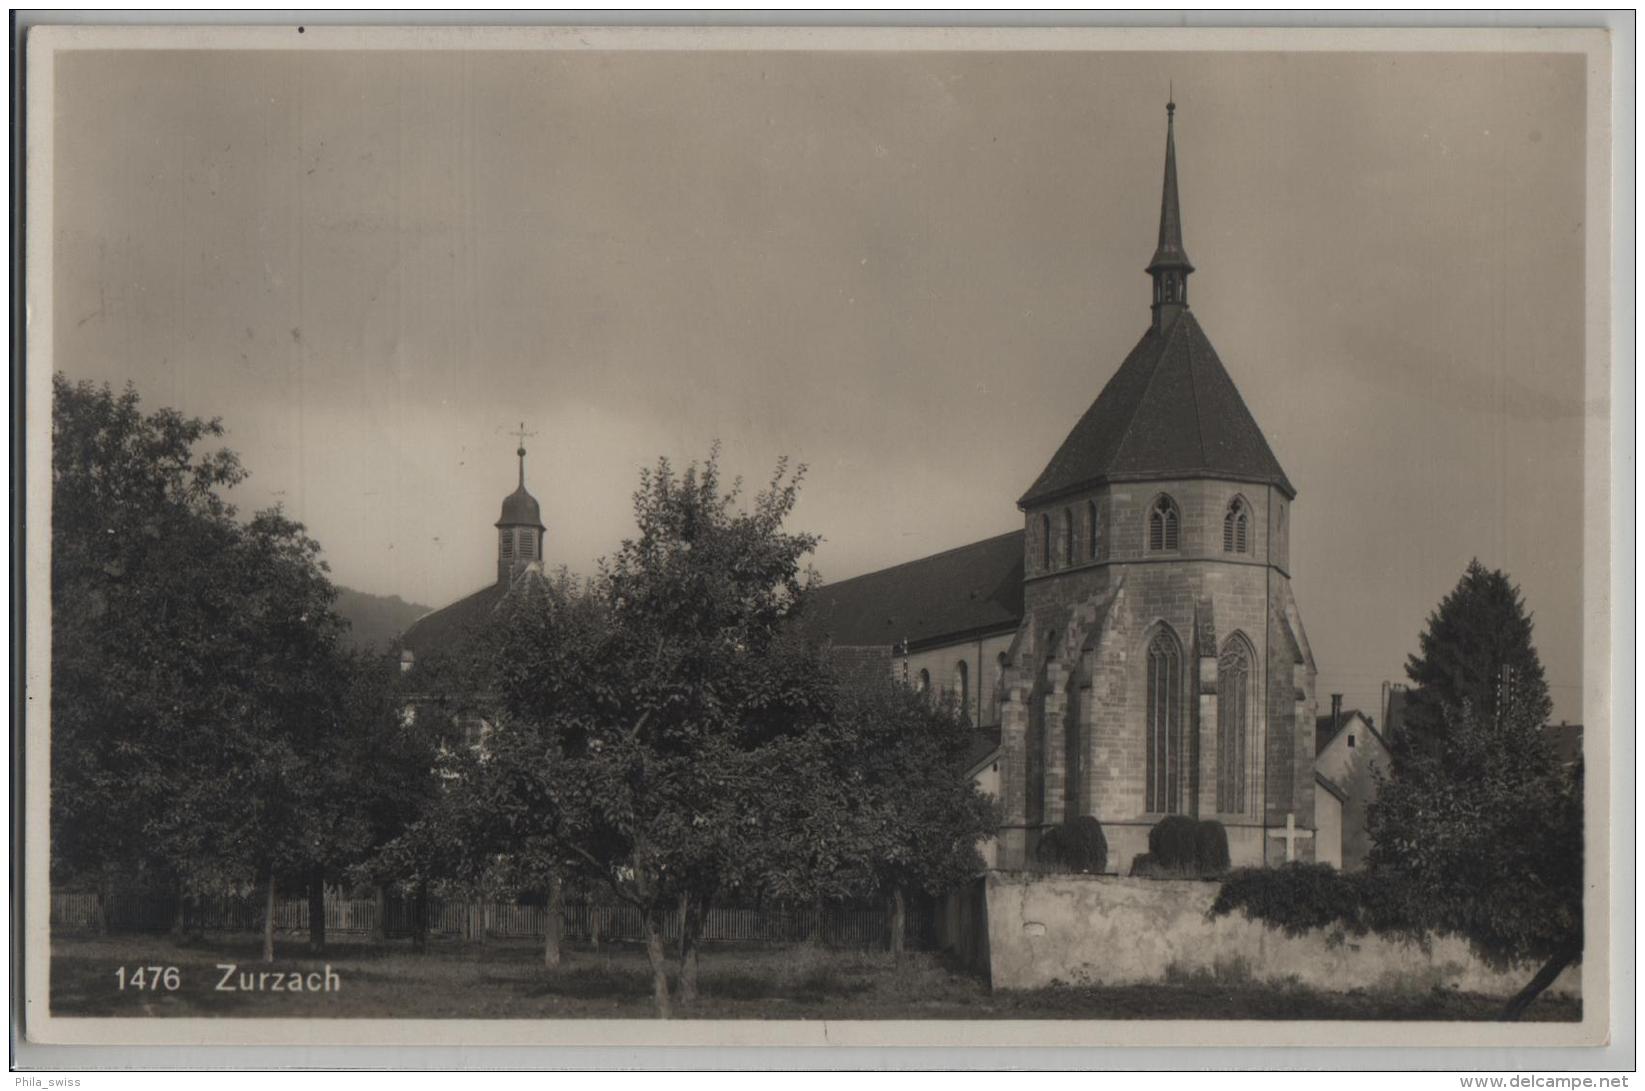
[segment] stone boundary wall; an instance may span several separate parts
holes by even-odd
[[[1328,991],[1395,988],[1426,991],[1436,987],[1508,998],[1533,977],[1535,965],[1499,972],[1482,963],[1460,938],[1436,937],[1428,947],[1373,936],[1355,937],[1318,931],[1295,937],[1237,913],[1210,921],[1206,915],[1220,887],[1214,882],[992,872],[957,896],[975,900],[980,885],[984,920],[973,910],[949,919],[983,927],[986,938],[971,938],[962,949],[947,934],[941,938],[972,959],[984,953],[993,989],[1028,989],[1058,983],[1115,985],[1160,982],[1177,975],[1296,983]],[[1580,996],[1580,966],[1567,969],[1549,990],[1554,995]]]

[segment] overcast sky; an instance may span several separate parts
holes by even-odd
[[[547,559],[585,573],[627,533],[637,471],[663,453],[685,462],[722,440],[726,467],[762,482],[781,453],[810,466],[795,523],[825,536],[815,563],[826,579],[842,578],[1020,527],[1019,497],[1146,327],[1169,80],[1176,86],[1180,184],[1194,308],[1294,485],[1293,583],[1328,693],[1370,710],[1471,556],[1511,573],[1529,601],[1558,716],[1580,717],[1583,386],[1583,76],[1580,56],[1393,54],[325,53],[60,53],[56,126],[55,365],[72,378],[136,384],[147,405],[221,417],[253,477],[235,495],[246,511],[279,501],[321,541],[339,584],[438,606],[493,579],[497,508],[515,482],[512,428],[530,429],[527,477],[549,527]]]

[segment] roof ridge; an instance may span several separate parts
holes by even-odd
[[[836,581],[825,581],[821,587],[825,589],[834,589],[867,577],[881,575],[914,565],[921,564],[967,550],[997,542],[1007,538],[1024,535],[1025,531],[1019,528],[972,542],[884,567],[878,568]]]
[[[1168,328],[1160,332],[1160,348],[1153,356],[1147,378],[1139,394],[1130,405],[1128,415],[1118,423],[1121,437],[1119,444],[1113,449],[1115,459],[1122,452],[1134,433],[1132,427],[1143,406],[1149,404],[1149,396],[1170,350],[1177,328],[1181,325],[1179,315],[1177,320],[1173,320]]]
[[[407,626],[402,635],[409,633],[427,619],[467,603],[497,589],[502,581],[495,581],[459,598],[443,606],[429,610],[415,619]]]
[[[1210,462],[1206,449],[1205,436],[1205,422],[1201,410],[1195,364],[1195,338],[1189,337],[1186,342],[1188,385],[1193,407],[1196,435],[1199,447],[1201,465],[1209,468]],[[1182,313],[1173,324],[1173,328],[1185,321],[1193,321],[1191,313],[1185,305]]]

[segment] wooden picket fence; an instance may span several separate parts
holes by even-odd
[[[426,934],[434,938],[478,940],[543,938],[547,916],[546,907],[509,902],[428,898]],[[711,906],[704,920],[704,942],[797,943],[819,935],[816,907],[766,904],[754,906]],[[638,942],[644,938],[641,916],[633,906],[568,901],[562,908],[561,936],[571,941]],[[886,912],[878,906],[829,904],[821,910],[820,939],[831,946],[872,949],[888,946],[889,928]],[[262,927],[261,899],[224,897],[188,900],[183,909],[183,925],[190,930],[217,932],[254,932]],[[119,932],[166,932],[177,922],[177,899],[165,894],[116,893],[109,901],[109,929]],[[329,890],[325,902],[325,928],[330,936],[370,937],[379,908],[373,899],[349,899]],[[53,893],[51,905],[51,926],[66,932],[96,931],[103,925],[97,893]],[[382,935],[393,938],[410,937],[415,931],[416,901],[391,896],[382,902]],[[307,932],[310,906],[306,897],[288,897],[275,901],[276,932]],[[930,924],[921,913],[910,912],[904,941],[913,948],[930,945]],[[673,910],[665,915],[664,932],[672,938],[680,933],[680,914]]]

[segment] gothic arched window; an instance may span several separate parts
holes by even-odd
[[[1150,512],[1149,521],[1149,551],[1176,551],[1179,547],[1179,527],[1180,519],[1176,505],[1169,496],[1161,495],[1155,502]]]
[[[1063,562],[1066,566],[1074,563],[1076,557],[1074,544],[1075,538],[1075,528],[1073,512],[1071,508],[1065,508],[1062,515],[1062,527],[1063,545],[1062,550]]]
[[[1096,560],[1099,554],[1099,519],[1097,505],[1095,499],[1087,502],[1087,538],[1086,542],[1087,550],[1087,559]]]
[[[917,691],[923,694],[929,692],[930,686],[930,676],[929,671],[925,669],[921,669],[918,675],[916,687]]]
[[[1177,813],[1180,809],[1182,761],[1181,653],[1173,635],[1163,629],[1150,642],[1147,653],[1146,808],[1149,813]]]
[[[1246,506],[1242,498],[1236,497],[1230,504],[1225,515],[1223,529],[1223,548],[1226,553],[1246,553],[1248,549],[1248,514]]]
[[[1244,814],[1247,804],[1248,769],[1250,762],[1250,686],[1253,658],[1249,645],[1242,637],[1235,635],[1225,642],[1218,664],[1217,806],[1219,813]]]
[[[1049,571],[1052,566],[1052,542],[1050,518],[1048,514],[1042,514],[1039,519],[1040,544],[1041,548],[1041,566],[1043,570]]]
[[[969,688],[968,665],[964,659],[957,662],[954,672],[954,691],[957,698],[959,707],[962,713],[968,713],[969,695]]]

